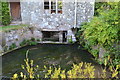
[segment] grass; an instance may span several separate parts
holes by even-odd
[[[4,26],[0,27],[0,31],[6,31],[14,29],[19,29],[24,27],[28,27],[29,26],[25,24],[22,24],[18,25],[12,25]]]

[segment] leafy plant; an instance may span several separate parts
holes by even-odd
[[[2,4],[2,23],[3,25],[7,25],[10,24],[11,20],[10,13],[9,6],[8,2],[1,2]]]
[[[36,38],[31,38],[31,40],[28,40],[24,39],[20,44],[20,46],[29,45],[37,45],[37,43],[35,39]]]
[[[2,5],[1,7],[2,3],[0,0],[0,26],[2,23]]]
[[[95,16],[99,16],[100,14],[99,15],[99,10],[104,10],[109,8],[109,6],[107,2],[95,2],[95,13],[94,11]]]
[[[32,37],[31,40],[31,41],[35,41],[36,39]]]
[[[9,50],[11,50],[17,47],[15,43],[13,43],[9,48]]]
[[[53,79],[59,79],[57,80],[65,79],[69,79],[73,78],[71,79],[84,78],[96,78],[95,75],[96,74],[95,71],[94,65],[93,67],[91,63],[84,63],[82,62],[78,64],[73,64],[73,67],[69,70],[68,71],[64,70],[63,70],[59,67],[60,68],[54,67],[50,67],[52,66],[48,67],[44,66],[44,68],[42,74],[44,74],[44,76],[41,76],[39,71],[40,71],[39,65],[36,65],[36,67],[33,63],[33,60],[31,60],[26,57],[27,58],[23,61],[25,61],[25,65],[22,65],[22,69],[26,72],[20,72],[19,74],[15,73],[12,78],[12,80],[17,80],[15,79],[22,78],[23,80],[30,79],[38,79],[42,78]],[[120,65],[117,65],[116,68],[115,68],[111,66],[109,68],[111,74],[109,75],[111,75],[110,78],[119,78],[118,75],[119,74],[118,69],[120,69]],[[107,78],[107,70],[105,67],[102,71],[102,74],[99,76],[102,78]],[[28,50],[27,53],[28,55]]]
[[[77,66],[77,64],[73,64],[73,65],[72,69],[68,71],[64,70],[63,71],[60,67],[58,68],[55,67],[54,69],[51,67],[48,68],[48,70],[46,66],[44,66],[45,70],[47,70],[47,73],[45,74],[45,78],[52,78],[50,79],[57,78],[63,78],[61,79],[66,78],[64,79],[69,78],[94,78],[95,77],[94,72],[95,68],[94,70],[94,66],[91,65],[91,63],[82,63],[84,62],[79,63]]]
[[[29,40],[24,39],[20,44],[20,46],[22,46],[27,45],[28,41]]]
[[[109,55],[111,59],[111,62],[106,66],[110,66],[113,65],[115,67],[120,64],[120,57],[117,55],[120,55],[120,52],[118,47],[119,47],[120,36],[119,19],[119,12],[120,14],[118,7],[119,9],[119,5],[120,1],[119,3],[117,2],[107,2],[105,3],[100,3],[100,6],[98,6],[97,13],[98,15],[93,18],[90,22],[85,23],[82,25],[80,30],[78,31],[77,38],[79,38],[79,40],[80,44],[81,44],[94,56],[97,61],[99,61],[99,56],[100,48],[103,48],[105,50],[104,55],[102,59],[99,63],[104,64],[105,66],[104,61]],[[97,49],[99,51],[94,51],[97,50],[92,47],[94,46],[98,46]]]
[[[35,40],[38,42],[42,40],[40,39]]]
[[[10,49],[7,47],[9,46],[5,46],[3,47],[4,51],[5,52]]]
[[[37,45],[37,42],[35,41],[29,41],[28,44],[31,45]]]
[[[69,40],[68,38],[68,42],[70,43],[74,43],[72,39],[72,37],[71,35]]]

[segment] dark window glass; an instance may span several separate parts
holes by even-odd
[[[44,2],[44,9],[49,9],[49,2]]]

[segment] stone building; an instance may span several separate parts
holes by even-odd
[[[94,0],[90,0],[93,1],[93,2],[89,2],[82,0],[37,0],[29,1],[19,0],[21,1],[14,2],[10,2],[10,8],[11,14],[13,21],[20,21],[24,24],[28,24],[35,27],[35,35],[33,35],[37,38],[42,39],[42,41],[53,41],[64,42],[68,42],[69,40],[76,41],[75,36],[74,30],[77,28],[79,28],[82,22],[84,22],[88,21],[93,17],[94,13]]]

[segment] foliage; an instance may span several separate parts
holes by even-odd
[[[20,74],[18,75],[18,74],[14,74],[12,79],[14,80],[14,79],[16,79],[16,78],[22,78],[22,80],[27,78],[27,79],[33,79],[33,78],[37,78],[38,77],[38,78],[41,78],[39,77],[40,76],[35,74],[36,71],[37,71],[38,68],[38,66],[33,67],[33,60],[30,60],[27,58],[24,61],[25,61],[25,66],[24,65],[22,65],[22,69],[25,70],[25,73],[22,72],[20,72]],[[19,76],[20,75],[20,76]]]
[[[73,64],[73,65],[72,69],[68,71],[64,70],[63,71],[60,67],[58,68],[54,67],[56,68],[49,67],[48,69],[45,65],[44,68],[45,73],[44,78],[52,78],[50,79],[56,78],[60,78],[58,79],[63,78],[92,78],[96,77],[93,75],[95,74],[94,72],[95,68],[94,70],[94,66],[91,65],[91,63],[84,63],[83,62],[79,63],[77,66],[77,64]],[[12,79],[14,80],[15,79],[19,77],[20,79],[20,77],[25,79],[28,78],[33,78],[38,79],[40,78],[40,74],[36,74],[39,69],[39,66],[38,65],[34,66],[33,64],[33,60],[29,60],[27,57],[24,61],[25,61],[25,65],[26,66],[22,65],[22,69],[25,70],[26,74],[22,72],[19,73],[21,74],[14,74]]]
[[[38,42],[43,41],[40,39],[35,40]]]
[[[28,41],[28,44],[31,45],[37,45],[36,39],[34,38],[30,38],[32,39]]]
[[[19,78],[22,78],[22,80],[31,79],[37,79],[39,80],[40,78],[55,79],[60,79],[58,80],[65,79],[69,79],[84,78],[96,78],[95,74],[98,74],[96,73],[95,72],[95,67],[91,65],[93,64],[84,62],[82,62],[78,64],[73,64],[73,65],[70,70],[66,71],[68,70],[64,70],[60,67],[56,68],[58,67],[52,66],[54,67],[48,66],[49,67],[45,66],[44,67],[44,68],[42,72],[42,73],[44,75],[39,74],[41,73],[40,70],[40,69],[39,65],[34,65],[34,61],[29,59],[28,58],[28,57],[29,49],[26,54],[26,59],[24,59],[25,64],[21,66],[24,71],[25,72],[15,73],[12,78],[14,80],[15,80]],[[111,66],[108,68],[109,70],[110,76],[109,78],[119,78],[118,75],[119,74],[118,70],[120,67],[120,65],[117,65],[115,69],[113,66]],[[105,68],[103,69],[101,74],[100,75],[101,78],[108,78],[107,74],[107,63],[108,63],[106,59],[105,61]],[[107,59],[110,60],[110,55]]]
[[[35,39],[36,38],[31,38],[31,40],[28,40],[24,39],[20,44],[20,46],[29,45],[37,45],[37,43]]]
[[[5,46],[3,47],[4,51],[5,52],[9,50],[8,47],[9,46]]]
[[[18,78],[22,78],[22,80],[30,79],[34,79],[32,78],[37,79],[43,78],[52,79],[56,79],[56,78],[60,80],[63,79],[68,79],[75,78],[73,79],[80,78],[96,78],[95,76],[96,72],[95,74],[95,70],[94,66],[91,65],[91,63],[84,63],[82,62],[78,64],[73,64],[73,67],[69,70],[68,71],[64,70],[63,70],[59,67],[60,68],[54,67],[50,67],[52,66],[48,67],[44,66],[44,68],[42,74],[44,74],[44,76],[41,76],[39,71],[40,69],[38,65],[35,66],[33,63],[33,60],[29,60],[26,56],[26,59],[23,61],[25,61],[25,65],[22,65],[22,69],[26,72],[20,72],[19,74],[15,73],[12,78],[14,80],[16,80]],[[117,65],[116,68],[115,68],[111,66],[109,68],[111,72],[111,77],[109,78],[119,78],[118,75],[119,71],[118,73],[118,69],[120,68],[120,65]],[[107,78],[107,73],[106,75],[107,70],[108,69],[104,68],[101,75],[100,74],[101,78]],[[28,54],[28,51],[27,52]]]
[[[77,66],[77,64],[73,64],[73,65],[72,69],[68,71],[64,70],[63,71],[60,67],[58,68],[54,67],[56,68],[52,69],[51,66],[48,70],[47,69],[46,65],[45,67],[46,68],[44,69],[47,70],[47,74],[46,72],[45,77],[46,78],[94,78],[95,77],[94,74],[94,69],[95,71],[94,66],[91,66],[91,63],[82,63],[84,62],[79,63]]]
[[[14,74],[12,79],[11,79],[16,80],[16,78],[22,78],[22,80],[24,80],[25,79],[26,80],[26,79],[40,78],[39,75],[36,74],[38,70],[38,68],[40,66],[36,65],[35,67],[33,63],[33,60],[30,60],[28,59],[28,53],[29,53],[29,50],[26,52],[26,59],[24,59],[25,65],[21,65],[22,68],[25,72],[23,73],[23,72],[20,72],[20,74],[19,75],[18,74]],[[20,76],[19,76],[20,75]]]
[[[100,3],[100,6],[98,6],[97,13],[98,11],[97,16],[94,17],[90,22],[84,23],[81,27],[81,28],[77,34],[78,34],[77,36],[79,39],[80,44],[82,44],[87,50],[88,48],[88,51],[92,53],[95,58],[100,62],[98,63],[104,64],[104,60],[106,60],[110,55],[110,58],[107,64],[107,66],[112,66],[117,67],[115,66],[120,64],[120,56],[117,55],[120,55],[120,52],[118,47],[120,47],[119,40],[120,42],[120,36],[119,19],[119,12],[118,8],[119,8],[118,4],[120,3],[116,2],[108,2],[106,3]],[[100,48],[101,48],[105,49],[104,56],[100,61],[98,60],[99,56],[99,54],[98,54],[100,50]],[[94,49],[93,46],[98,46],[97,49]]]
[[[74,43],[72,39],[72,36],[70,36],[69,40],[68,38],[68,43]]]
[[[28,45],[27,44],[28,40],[24,39],[20,44],[20,46]]]
[[[108,3],[106,2],[95,2],[95,10],[94,14],[95,16],[99,16],[100,14],[99,15],[99,10],[104,10],[108,8]]]
[[[29,26],[25,24],[21,24],[19,25],[14,25],[2,26],[4,27],[0,28],[0,31],[6,31],[18,29],[21,29],[25,27],[27,27]]]
[[[31,45],[37,45],[37,43],[38,42],[34,41],[29,40],[28,44]]]
[[[9,5],[8,2],[2,2],[2,23],[3,25],[7,25],[10,24],[11,20],[10,15]]]
[[[0,26],[2,23],[2,2],[0,0]]]
[[[11,50],[17,47],[15,43],[13,43],[9,48],[9,50]]]

